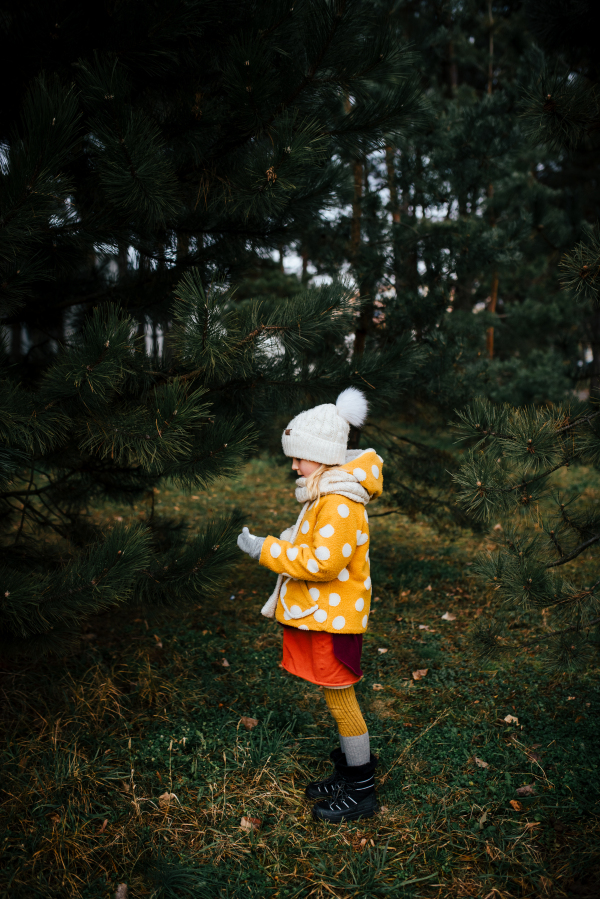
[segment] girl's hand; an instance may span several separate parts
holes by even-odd
[[[259,560],[263,544],[266,538],[262,538],[251,534],[250,533],[247,527],[244,527],[237,539],[237,544],[240,549],[250,555],[254,559]]]

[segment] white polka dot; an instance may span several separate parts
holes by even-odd
[[[377,455],[377,459],[379,460],[380,464],[383,464],[383,460],[381,456],[379,454],[375,454]]]
[[[281,597],[285,597],[285,596],[287,592],[287,585],[285,584],[283,584],[280,591]]]
[[[350,544],[346,543],[342,548],[342,555],[347,558],[352,554],[352,548]]]
[[[327,538],[331,537],[335,533],[334,528],[330,525],[332,524],[328,524],[319,530],[319,533],[322,537]]]
[[[356,610],[360,612],[364,609],[364,599],[361,597],[356,601],[355,606]]]
[[[326,547],[320,546],[315,549],[315,555],[319,560],[323,561],[329,559],[330,555],[330,550]]]
[[[338,505],[337,510],[339,515],[343,518],[344,518],[348,517],[349,513],[349,507],[344,503],[342,503]]]
[[[364,582],[364,586],[366,590],[370,590],[372,582],[370,576],[368,576]]]
[[[298,547],[291,547],[286,550],[286,553],[287,557],[290,561],[294,561],[297,558],[298,554]]]
[[[376,465],[372,465],[371,469],[373,476],[377,479],[379,478],[380,472],[379,467]]]
[[[337,616],[332,623],[333,628],[337,630],[341,630],[345,625],[345,618],[342,616]]]
[[[308,559],[307,566],[308,570],[312,573],[316,573],[319,571],[319,567],[317,563],[312,559]]]
[[[271,554],[273,558],[277,558],[280,556],[281,552],[281,546],[277,543],[275,542],[271,544],[270,550],[270,554]]]
[[[309,548],[307,544],[300,544],[301,548],[305,548],[307,549]]]
[[[345,567],[344,569],[342,569],[338,576],[338,580],[344,582],[348,580],[350,575],[348,571]]]
[[[301,528],[301,532],[304,534],[308,533],[309,529],[309,523],[306,519],[302,524]]]
[[[365,557],[367,562],[371,561],[370,560],[370,550],[367,550],[366,556]]]
[[[302,613],[302,609],[296,604],[295,604],[291,606],[290,611],[291,615],[295,618],[296,618],[300,617]]]
[[[329,605],[332,606],[336,606],[340,603],[341,599],[340,595],[336,593],[330,593],[329,596]]]
[[[367,533],[364,533],[360,531],[362,530],[357,530],[357,545],[359,546],[363,545],[367,542],[369,538]]]
[[[303,624],[301,625],[299,625],[298,628],[299,630],[308,631],[309,629],[309,627],[307,625]]]
[[[368,516],[366,508],[364,510],[364,515],[365,521],[369,522],[368,521]]]
[[[353,474],[357,479],[357,480],[361,481],[365,480],[367,476],[365,471],[361,468],[358,467],[353,470]]]
[[[314,614],[314,618],[318,623],[322,623],[326,621],[327,617],[327,612],[324,610],[318,609]]]
[[[368,619],[368,615],[365,615],[362,620],[362,624],[363,628],[365,628],[367,627]]]
[[[308,591],[310,595],[314,602],[315,602],[319,599],[320,593],[319,589],[315,587],[311,587]]]
[[[291,615],[285,610],[284,611],[284,620],[289,620],[291,619]]]

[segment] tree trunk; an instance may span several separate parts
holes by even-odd
[[[499,282],[498,273],[494,272],[491,291],[488,306],[488,311],[494,314],[496,310],[498,291],[498,286]],[[486,332],[486,347],[489,358],[493,360],[494,354],[494,327],[490,326]]]
[[[398,297],[402,277],[401,262],[398,241],[397,229],[401,221],[401,209],[395,172],[395,149],[389,145],[386,148],[386,164],[388,187],[390,198],[390,210],[392,217],[392,262],[395,290]]]

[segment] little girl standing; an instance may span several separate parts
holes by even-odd
[[[295,497],[303,506],[295,526],[284,531],[280,538],[253,536],[245,527],[238,538],[238,547],[279,575],[274,592],[261,611],[265,616],[275,618],[284,626],[283,666],[288,672],[323,687],[328,706],[339,729],[340,748],[331,753],[335,773],[326,779],[307,785],[306,796],[319,800],[312,810],[316,818],[336,822],[372,816],[378,809],[373,781],[377,758],[370,753],[369,734],[353,689],[362,676],[360,661],[363,634],[367,628],[371,597],[367,503],[382,493],[382,460],[373,449],[350,451],[346,450],[350,424],[360,428],[367,416],[367,402],[362,392],[350,387],[339,395],[336,404],[324,404],[299,414],[289,424],[282,435],[283,452],[293,459],[292,469],[299,473]]]

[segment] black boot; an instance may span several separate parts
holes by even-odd
[[[340,748],[338,748],[331,752],[330,757],[335,766],[333,774],[322,780],[310,783],[305,790],[305,795],[311,799],[318,799],[330,797],[336,794],[337,785],[342,778],[337,769],[337,765],[341,762],[345,765],[346,759]]]
[[[313,816],[317,819],[337,823],[344,821],[373,816],[379,809],[376,797],[374,775],[378,760],[372,753],[369,763],[359,766],[349,766],[340,761],[336,762],[336,772],[339,776],[334,795],[319,802],[313,807]]]

